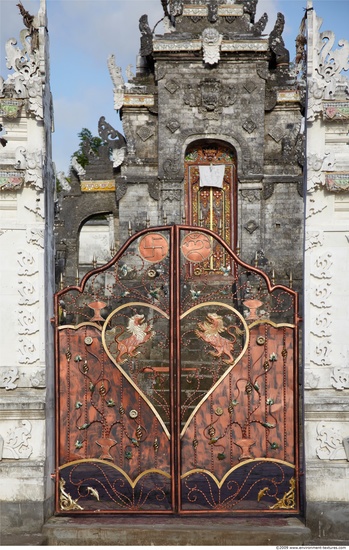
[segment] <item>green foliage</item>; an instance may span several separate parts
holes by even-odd
[[[97,155],[100,147],[103,143],[103,140],[97,136],[93,136],[90,130],[84,127],[78,135],[80,140],[79,145],[79,149],[73,153],[72,157],[76,157],[79,164],[84,168],[88,165],[89,161],[89,153],[91,152]]]

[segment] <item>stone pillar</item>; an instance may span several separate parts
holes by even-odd
[[[342,42],[340,48],[330,50],[335,38],[332,32],[320,32],[322,20],[317,17],[309,0],[307,12],[308,26],[307,49],[308,54],[307,69],[308,96],[307,101],[307,183],[305,233],[305,314],[304,337],[305,373],[304,377],[305,395],[305,440],[307,521],[315,536],[343,540],[349,536],[348,514],[349,510],[349,456],[345,450],[344,440],[349,437],[349,364],[348,325],[349,294],[346,283],[349,264],[349,170],[348,129],[349,119],[346,91],[349,85],[349,80],[340,73],[347,65],[349,51],[348,42]]]
[[[53,172],[51,149],[52,108],[49,80],[49,59],[45,0],[41,0],[39,12],[29,25],[23,9],[23,19],[27,28],[21,32],[19,48],[8,41],[6,49],[8,68],[14,70],[6,80],[0,79],[0,123],[3,128],[0,150],[0,255],[1,259],[0,362],[0,501],[1,533],[39,532],[47,516],[52,514],[54,486],[49,476],[54,469],[54,401],[53,332],[49,322],[52,316],[54,277],[53,215],[55,180]]]

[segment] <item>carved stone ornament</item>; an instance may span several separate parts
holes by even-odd
[[[257,126],[256,126],[255,122],[251,119],[247,119],[242,125],[242,128],[247,132],[250,134],[255,130]]]
[[[137,134],[141,139],[144,142],[154,135],[155,134],[155,130],[153,126],[148,125],[144,125],[137,130]]]
[[[332,322],[331,311],[327,310],[324,310],[317,313],[314,321],[311,326],[311,334],[320,338],[328,338],[332,336]]]
[[[122,181],[118,181],[116,187],[116,200],[119,201],[120,201],[127,191],[127,183]]]
[[[108,57],[108,67],[109,71],[114,87],[114,109],[119,110],[123,106],[124,100],[124,80],[122,74],[121,68],[116,65],[114,53]]]
[[[274,192],[275,184],[271,182],[264,182],[263,185],[262,198],[265,200],[269,199],[273,194]]]
[[[248,190],[242,190],[241,192],[241,196],[243,200],[248,202],[251,203],[255,203],[259,201],[260,199],[260,190],[252,189]],[[249,225],[249,226],[254,222],[249,221],[247,225]],[[245,228],[247,229],[246,225]]]
[[[308,100],[307,117],[308,121],[313,121],[323,113],[325,119],[336,120],[336,117],[347,116],[344,110],[342,114],[330,105],[327,111],[327,101],[323,105],[322,100],[334,100],[338,92],[343,95],[343,89],[347,88],[348,82],[346,77],[343,72],[349,70],[349,42],[345,40],[338,41],[339,48],[334,49],[335,39],[335,34],[331,31],[325,31],[320,33],[320,28],[323,20],[316,16],[315,20],[314,37],[314,51],[318,53],[314,57],[314,77],[308,80]]]
[[[168,190],[163,190],[162,193],[163,202],[168,201],[172,203],[174,201],[180,201],[180,195],[181,195],[179,190],[175,190],[172,189]]]
[[[202,36],[203,59],[205,63],[212,65],[217,64],[220,59],[220,47],[222,43],[223,37],[215,28],[209,27],[203,31]]]
[[[218,80],[213,78],[205,78],[200,82],[198,86],[193,86],[192,84],[188,84],[185,89],[184,96],[184,103],[192,107],[199,107],[201,112],[205,114],[210,113],[221,114],[223,107],[227,107],[234,104],[237,98],[235,87],[225,86]]]
[[[318,278],[325,279],[331,279],[333,276],[333,269],[332,253],[324,253],[318,256],[312,266],[311,271],[311,276]]]
[[[179,86],[178,82],[176,80],[172,79],[171,79],[166,82],[165,87],[171,94],[173,94],[178,90]]]
[[[322,246],[324,241],[324,237],[323,232],[316,230],[308,230],[306,231],[305,240],[305,250],[307,251],[313,248]]]
[[[46,385],[46,378],[45,369],[37,369],[30,377],[30,382],[32,387],[35,388],[44,388]]]
[[[244,227],[249,234],[253,234],[258,228],[259,226],[254,220],[250,220]]]
[[[346,459],[346,455],[345,450],[343,444],[343,438],[342,436],[336,427],[330,425],[330,423],[320,422],[317,427],[317,440],[321,443],[316,449],[316,453],[319,459],[324,460],[337,460]]]
[[[32,426],[29,420],[21,420],[16,427],[11,428],[3,439],[3,449],[1,459],[14,459],[16,460],[29,458],[33,452],[33,448],[29,445],[28,441],[31,437]]]
[[[170,119],[166,125],[166,126],[171,132],[172,133],[176,132],[180,127],[180,124],[178,120],[176,119]]]
[[[159,200],[160,196],[159,182],[155,181],[153,181],[148,183],[148,191],[151,198],[157,201]]]
[[[10,367],[12,368],[5,369],[1,369],[0,372],[0,388],[4,388],[6,390],[13,390],[17,388],[18,387],[15,383],[16,379],[17,381],[19,377],[18,370],[18,368],[14,367]]]
[[[336,389],[338,390],[349,389],[349,368],[335,367],[332,372],[331,377],[332,386]]]

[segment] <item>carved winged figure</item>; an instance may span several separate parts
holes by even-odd
[[[121,340],[119,338],[125,331],[123,330],[121,334],[116,335],[114,339],[117,345],[116,362],[120,364],[124,363],[127,359],[127,356],[134,357],[141,352],[135,350],[141,345],[145,343],[153,337],[155,333],[152,329],[152,322],[145,321],[145,316],[141,314],[136,314],[129,318],[127,327],[127,331],[131,335]]]
[[[241,335],[242,331],[238,327],[234,326],[236,334],[234,334],[228,330],[232,327],[225,327],[222,316],[215,313],[209,313],[206,318],[206,321],[198,323],[199,329],[195,330],[196,335],[204,341],[210,344],[216,350],[209,353],[215,357],[220,357],[225,354],[229,359],[223,359],[224,363],[231,364],[234,360],[233,354],[234,352],[234,345],[236,341],[236,335]],[[234,339],[229,339],[220,335],[223,332],[227,332]]]

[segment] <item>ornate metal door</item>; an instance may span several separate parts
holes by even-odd
[[[243,263],[219,236],[207,229],[185,226],[168,226],[144,230],[131,237],[108,264],[87,274],[79,286],[64,288],[56,294],[56,403],[57,435],[56,512],[71,513],[228,513],[243,512],[298,513],[299,493],[297,392],[297,294],[281,285],[273,287],[261,271]],[[220,273],[210,269],[212,253],[220,264]]]

